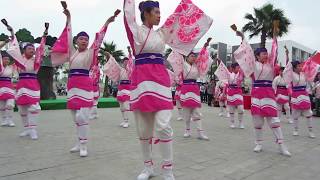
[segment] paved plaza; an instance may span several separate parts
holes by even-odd
[[[127,129],[120,128],[120,112],[118,108],[99,109],[99,119],[91,122],[89,149],[89,156],[81,159],[78,154],[70,154],[69,150],[74,144],[76,140],[75,131],[70,112],[66,110],[50,111],[42,111],[38,128],[40,140],[35,141],[18,137],[18,133],[22,130],[20,120],[16,112],[14,116],[17,127],[13,128],[0,128],[0,180],[130,180],[134,180],[143,167],[139,143],[137,138],[132,114],[130,114],[131,126]],[[307,134],[306,122],[303,118],[300,123],[300,136],[292,137],[292,126],[284,122],[282,124],[287,146],[292,154],[291,158],[281,156],[278,151],[278,147],[274,142],[273,136],[269,128],[265,125],[264,151],[258,154],[253,152],[254,144],[251,118],[247,110],[244,118],[246,129],[230,129],[228,119],[224,117],[218,117],[218,108],[210,108],[205,105],[202,111],[204,117],[203,124],[210,141],[201,141],[196,139],[196,132],[193,127],[193,137],[188,139],[183,138],[185,123],[180,121],[176,121],[177,113],[175,109],[172,121],[172,126],[174,130],[174,149],[175,175],[177,180],[312,180],[320,179],[320,119],[315,118],[315,134],[319,136],[315,139],[308,139]],[[158,173],[160,159],[157,147],[155,144],[155,160]],[[160,176],[151,179],[160,180]]]

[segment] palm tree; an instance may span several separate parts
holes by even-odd
[[[123,59],[124,53],[122,50],[117,50],[117,47],[115,43],[114,45],[114,42],[109,43],[105,42],[103,42],[103,44],[100,50],[98,58],[101,65],[102,67],[106,62],[106,60],[104,55],[103,55],[105,51],[109,52],[115,59],[117,62],[121,63]],[[107,97],[111,95],[110,94],[108,86],[108,82],[109,80],[107,76],[105,79],[104,86],[104,88],[103,97]]]
[[[258,8],[254,8],[254,15],[250,14],[249,13],[245,15],[245,20],[246,18],[249,22],[243,27],[242,31],[245,32],[250,32],[249,38],[252,38],[256,36],[260,35],[261,40],[261,44],[260,47],[265,47],[266,39],[269,38],[273,38],[273,21],[276,20],[280,20],[278,36],[280,37],[287,33],[288,33],[288,29],[290,24],[291,24],[290,20],[286,17],[285,18],[284,11],[281,9],[276,9],[272,4],[268,3],[263,6],[264,7]]]

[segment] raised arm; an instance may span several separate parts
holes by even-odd
[[[35,71],[38,71],[40,68],[40,66],[42,62],[44,56],[45,50],[46,38],[48,34],[49,23],[45,23],[45,30],[44,32],[41,40],[40,45],[36,50],[34,66]]]
[[[128,39],[130,43],[131,47],[133,51],[133,55],[135,55],[136,54],[134,45],[134,41],[137,39],[138,29],[139,26],[138,25],[136,22],[135,9],[135,0],[124,0],[124,4],[123,8],[124,14],[124,22],[127,34]]]
[[[65,27],[67,31],[68,44],[70,53],[70,57],[76,50],[73,44],[72,28],[71,21],[71,14],[69,10],[68,9],[64,9],[63,13],[66,15],[66,27]]]
[[[209,56],[210,56],[208,51],[207,48],[208,47],[210,42],[212,39],[213,38],[208,38],[206,43],[204,45],[200,52],[198,57],[196,61],[197,67],[200,74],[200,76],[202,76],[206,74],[208,69],[209,63],[208,64],[209,60]]]
[[[115,82],[119,81],[120,77],[121,69],[120,65],[119,65],[111,54],[107,52],[105,52],[105,54],[107,62],[104,66],[103,71],[111,80]]]

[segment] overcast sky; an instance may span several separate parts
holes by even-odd
[[[253,7],[259,7],[268,2],[274,3],[275,7],[283,9],[286,15],[292,22],[288,35],[280,38],[284,40],[294,40],[308,47],[316,50],[320,50],[320,25],[318,12],[320,5],[320,1],[316,0],[244,0],[192,0],[214,20],[213,24],[210,30],[200,42],[202,44],[209,36],[213,37],[214,42],[224,42],[230,45],[240,44],[239,40],[230,29],[230,25],[234,23],[241,27],[247,22],[243,17],[247,13],[253,13]],[[44,28],[44,22],[50,22],[49,34],[55,36],[59,36],[65,24],[65,19],[59,0],[1,0],[0,18],[6,18],[14,29],[26,28],[31,31],[33,36],[37,37],[41,35]],[[72,15],[72,23],[74,36],[78,31],[85,31],[89,33],[92,41],[95,32],[98,31],[108,17],[111,16],[116,9],[122,9],[123,4],[123,0],[67,0],[68,6]],[[109,42],[113,41],[117,44],[119,48],[125,49],[128,44],[123,23],[122,13],[109,28],[105,40]],[[162,23],[174,10],[181,0],[159,0],[161,11],[161,19]],[[7,33],[5,26],[0,25],[0,33],[4,32]],[[258,42],[260,39],[253,39],[249,42]],[[141,0],[136,0],[137,5]]]

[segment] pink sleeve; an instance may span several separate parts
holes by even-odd
[[[114,57],[111,56],[108,61],[104,66],[103,72],[113,81],[115,82],[119,81],[120,77],[121,69],[120,65],[118,64],[114,58]]]
[[[169,54],[169,55],[167,59],[168,63],[169,62],[173,69],[175,76],[177,77],[184,72],[183,71],[184,58],[180,53],[173,51]]]
[[[134,64],[132,55],[130,52],[129,57],[129,58],[126,69],[128,73],[128,78],[131,79],[131,76],[134,68]]]
[[[70,60],[71,55],[75,50],[74,51],[72,32],[71,27],[71,23],[68,23],[59,37],[55,43],[52,48],[51,55],[51,59],[53,66],[57,66],[63,64],[68,61]]]
[[[178,6],[173,14],[168,18],[163,26],[159,30],[162,34],[164,40],[173,50],[178,52],[184,55],[188,55],[198,42],[204,35],[208,31],[212,24],[213,20],[208,16],[198,7],[190,0],[182,0]]]
[[[107,26],[103,26],[99,32],[97,33],[96,34],[95,39],[93,43],[90,48],[91,49],[93,49],[93,54],[91,66],[97,66],[99,63],[98,58],[98,54],[102,43],[104,38],[107,31]]]
[[[276,62],[277,64],[278,49],[278,44],[277,39],[275,36],[273,39],[271,53],[269,57],[269,61],[270,61],[269,63],[273,66],[275,66]]]
[[[304,72],[306,79],[309,82],[313,82],[316,75],[317,74],[318,66],[313,60],[312,62],[312,58],[310,58],[304,63],[302,71]]]
[[[43,36],[41,40],[40,45],[36,50],[35,56],[34,69],[37,72],[40,68],[40,66],[42,62],[45,50],[46,36]]]
[[[7,53],[11,55],[15,61],[15,63],[19,69],[25,70],[25,68],[26,68],[24,64],[25,64],[25,61],[21,53],[18,41],[17,40],[16,36],[14,36],[12,40],[8,43],[8,46]]]
[[[136,55],[134,44],[134,42],[137,37],[138,26],[136,22],[135,9],[135,0],[124,0],[124,8],[123,6],[124,14],[124,23],[127,35],[127,37],[131,46],[133,53],[133,55]]]
[[[200,52],[198,57],[196,61],[197,67],[200,74],[200,76],[202,76],[206,74],[208,70],[209,62],[208,64],[209,60],[209,53],[207,49],[208,48],[203,47]]]
[[[246,77],[250,77],[253,74],[255,66],[255,58],[254,53],[250,45],[244,40],[243,41],[239,47],[233,54],[236,61],[239,65],[241,69]]]

